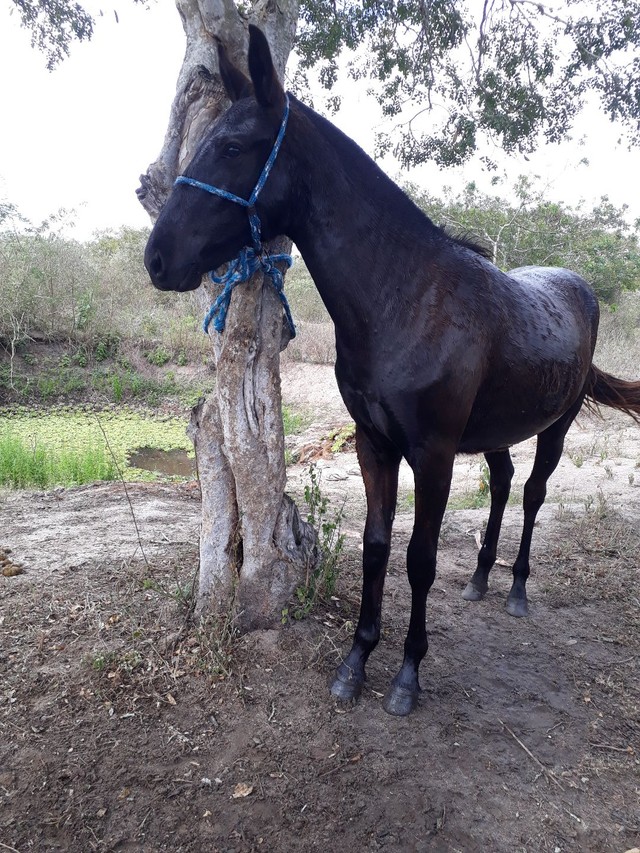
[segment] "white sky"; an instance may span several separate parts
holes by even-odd
[[[132,2],[118,4],[119,24],[111,10],[98,20],[91,42],[72,45],[71,55],[52,72],[47,72],[45,56],[30,46],[30,35],[19,26],[17,14],[9,16],[10,0],[0,1],[0,196],[16,204],[24,215],[37,222],[61,207],[78,209],[77,237],[84,240],[95,228],[148,225],[150,220],[134,196],[139,176],[160,152],[184,50],[184,37],[177,11],[171,0],[160,0],[148,10]]]
[[[0,198],[15,203],[23,214],[36,223],[61,207],[77,209],[76,237],[86,239],[97,229],[149,225],[148,218],[135,196],[139,176],[160,152],[184,49],[184,34],[172,0],[159,0],[148,9],[130,2],[118,4],[119,24],[110,9],[97,22],[92,42],[72,45],[72,55],[53,72],[46,72],[44,56],[30,46],[30,35],[19,27],[17,14],[10,15],[12,0],[0,0]],[[640,216],[640,151],[630,153],[615,143],[621,133],[594,109],[582,119],[575,139],[583,134],[585,145],[548,146],[525,163],[523,157],[502,160],[509,182],[525,172],[542,176],[550,198],[575,205],[582,197],[590,203],[606,193],[615,205],[629,204],[632,217]],[[373,144],[372,126],[380,121],[373,103],[360,94],[362,90],[350,85],[340,115],[330,118],[372,154]],[[396,178],[414,181],[437,194],[443,185],[460,186],[472,179],[488,189],[490,176],[483,175],[477,163],[458,170],[441,171],[431,165],[399,175],[399,169],[390,158],[382,164]],[[585,156],[591,161],[588,167],[577,164]]]

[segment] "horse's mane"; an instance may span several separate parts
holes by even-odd
[[[445,226],[441,226],[441,230],[445,233],[449,240],[456,244],[472,251],[488,260],[493,261],[493,252],[489,247],[479,241],[477,237],[469,232],[453,233]]]
[[[326,119],[290,95],[305,114],[330,142],[342,161],[349,164],[351,174],[358,173],[361,179],[370,186],[375,186],[378,193],[382,193],[395,201],[414,222],[419,221],[431,227],[434,235],[442,237],[448,242],[465,248],[487,259],[492,261],[492,251],[482,244],[472,235],[466,232],[455,234],[446,229],[435,224],[429,217],[360,147],[357,143]],[[376,180],[372,181],[374,175]]]

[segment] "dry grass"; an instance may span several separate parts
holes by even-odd
[[[333,364],[336,358],[334,328],[332,322],[311,322],[298,320],[296,323],[297,335],[285,350],[285,357],[292,361],[299,362],[322,364]]]
[[[623,378],[640,379],[640,292],[623,293],[615,311],[602,306],[599,336],[594,360],[598,367]]]

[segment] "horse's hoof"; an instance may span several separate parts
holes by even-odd
[[[361,693],[364,679],[355,672],[352,668],[347,666],[343,663],[336,671],[333,681],[330,686],[330,692],[333,697],[340,701],[345,702],[356,701],[359,697]]]
[[[407,716],[414,710],[418,703],[419,693],[419,689],[412,689],[392,684],[383,700],[383,708],[389,714],[395,716]]]
[[[464,590],[462,594],[462,598],[467,601],[477,601],[482,600],[487,590],[487,586],[483,589],[476,586],[471,582],[469,582]]]
[[[511,616],[518,617],[524,617],[528,616],[528,603],[526,599],[522,599],[508,598],[506,604],[506,610]]]

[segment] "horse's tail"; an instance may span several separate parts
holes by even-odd
[[[634,418],[640,424],[640,381],[630,381],[621,379],[607,373],[592,365],[586,392],[587,402],[591,401],[597,405],[605,405],[622,411]]]

